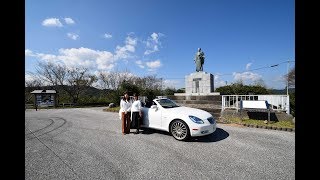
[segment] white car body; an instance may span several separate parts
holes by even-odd
[[[176,120],[180,120],[187,124],[188,136],[193,136],[191,137],[208,135],[216,131],[216,122],[212,115],[206,111],[199,109],[187,107],[179,106],[180,107],[165,108],[159,103],[167,100],[175,102],[171,100],[166,98],[162,98],[160,99],[153,99],[153,104],[150,108],[146,107],[142,107],[143,117],[143,122],[141,127],[149,128],[166,131],[171,133],[170,127],[172,122]],[[193,116],[197,117],[202,120],[203,124],[199,124],[191,120],[189,116]],[[211,123],[207,120],[210,119]],[[176,139],[178,138],[173,135]]]

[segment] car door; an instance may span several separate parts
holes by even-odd
[[[149,109],[148,111],[149,123],[149,127],[155,128],[157,129],[161,129],[162,110],[162,107],[154,101],[153,102],[153,103]]]

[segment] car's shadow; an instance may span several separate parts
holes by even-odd
[[[229,135],[229,133],[224,130],[220,128],[216,128],[216,131],[213,133],[209,135],[197,137],[191,137],[185,142],[215,142],[220,141],[227,138]],[[172,136],[169,132],[152,129],[146,128],[142,128],[141,134],[147,134],[145,135],[156,133],[165,135]]]
[[[142,132],[141,130],[141,134],[147,134],[145,135],[157,133],[160,134],[171,136],[172,135],[168,132],[154,129],[146,128],[141,128]]]
[[[187,140],[187,142],[215,142],[220,141],[226,139],[229,135],[229,133],[224,130],[220,128],[216,128],[216,131],[214,133],[204,136],[196,137],[192,137]]]

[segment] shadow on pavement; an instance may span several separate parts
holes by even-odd
[[[229,135],[229,133],[222,129],[221,128],[217,128],[215,132],[209,135],[197,137],[192,137],[187,141],[190,142],[215,142],[220,141],[226,139]]]
[[[171,136],[172,135],[168,132],[154,129],[145,128],[141,128],[141,134],[145,134],[146,135],[155,133],[160,134]]]

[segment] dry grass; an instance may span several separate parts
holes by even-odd
[[[279,121],[275,122],[276,121],[270,121],[267,125],[264,120],[247,119],[243,119],[235,117],[230,117],[228,118],[224,118],[225,120],[227,119],[227,122],[230,123],[247,124],[252,125],[269,126],[275,127],[288,128],[293,128],[295,127],[294,123],[290,120]]]

